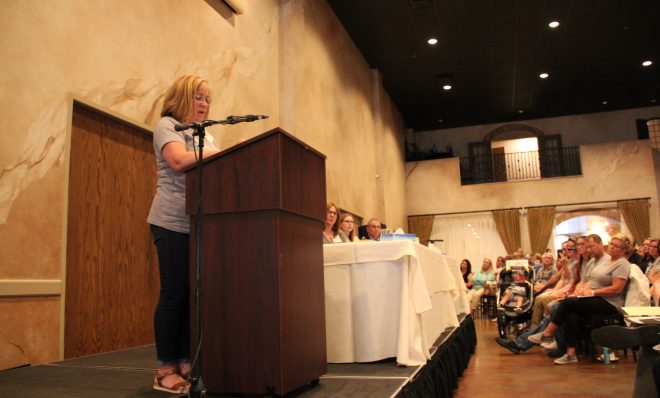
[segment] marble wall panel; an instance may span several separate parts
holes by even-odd
[[[0,300],[0,324],[4,326],[0,332],[0,352],[6,353],[8,357],[0,358],[0,368],[7,368],[25,358],[32,365],[55,361],[59,358],[59,312],[60,300],[56,298],[6,298]]]

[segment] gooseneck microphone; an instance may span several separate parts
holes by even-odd
[[[175,131],[181,131],[186,130],[191,128],[198,129],[207,127],[212,125],[219,124],[235,124],[245,122],[252,122],[258,120],[262,120],[270,117],[267,115],[246,115],[242,116],[229,116],[224,120],[205,120],[197,123],[179,124],[175,126]]]

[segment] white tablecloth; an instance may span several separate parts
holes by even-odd
[[[324,245],[326,332],[328,362],[334,363],[357,362],[371,362],[395,356],[400,365],[420,365],[430,358],[430,346],[447,326],[458,326],[457,313],[468,311],[462,278],[458,284],[454,276],[461,274],[456,261],[446,257],[434,250],[409,241],[377,241]]]

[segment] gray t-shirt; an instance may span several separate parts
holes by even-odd
[[[536,278],[535,282],[538,283],[547,283],[552,277],[553,276],[558,273],[557,269],[554,265],[548,269],[544,267],[540,268],[535,277]]]
[[[589,288],[594,290],[612,286],[612,278],[618,278],[628,280],[630,273],[630,263],[624,258],[620,258],[614,261],[598,262],[595,266],[588,269],[586,277],[589,283]],[[615,306],[620,307],[624,305],[626,288],[616,296],[602,297]]]
[[[147,219],[148,223],[181,233],[189,233],[190,225],[190,218],[185,213],[185,174],[176,172],[170,168],[162,155],[162,148],[169,142],[179,142],[184,143],[187,151],[193,151],[193,145],[197,146],[198,137],[192,137],[193,129],[177,132],[174,128],[178,123],[174,118],[164,117],[157,124],[153,137],[153,142],[157,167],[157,190]],[[210,134],[205,134],[204,149],[218,149],[213,138]]]

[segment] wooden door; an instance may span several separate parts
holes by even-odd
[[[480,142],[468,143],[468,149],[470,158],[472,165],[473,178],[475,183],[493,182],[493,165],[491,145],[491,141],[482,141]]]
[[[542,179],[543,178],[555,177],[564,175],[564,163],[562,147],[561,135],[538,136],[539,155],[539,159]]]
[[[493,168],[493,173],[494,181],[500,182],[507,181],[507,170],[505,148],[503,147],[492,148]]]
[[[68,208],[64,356],[68,358],[149,344],[153,342],[153,314],[159,289],[157,259],[146,220],[155,189],[156,174],[151,134],[141,129],[75,102],[72,123]]]

